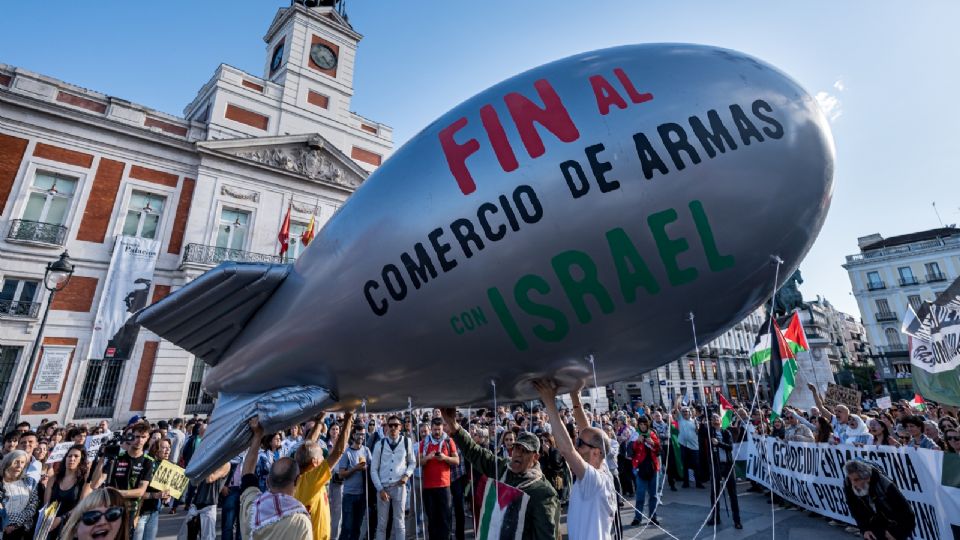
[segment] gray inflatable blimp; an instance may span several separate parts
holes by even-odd
[[[500,401],[534,397],[530,379],[551,375],[566,386],[595,374],[600,384],[621,380],[674,360],[694,347],[688,315],[693,312],[701,344],[714,338],[771,297],[774,286],[772,255],[781,258],[780,281],[790,276],[812,244],[825,219],[831,197],[834,149],[829,127],[815,100],[785,74],[754,58],[731,50],[683,44],[621,46],[577,55],[522,73],[469,99],[425,128],[366,180],[293,265],[224,263],[139,315],[137,321],[211,364],[204,387],[220,395],[203,446],[190,465],[190,475],[201,475],[243,449],[250,433],[245,421],[256,414],[268,430],[285,428],[326,408],[351,408],[365,400],[369,410],[491,403],[494,384]]]

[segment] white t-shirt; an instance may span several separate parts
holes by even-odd
[[[617,504],[612,475],[606,470],[599,470],[586,463],[584,477],[576,480],[571,490],[567,520],[569,539],[589,539],[606,540],[611,538],[611,532],[615,514],[617,510]]]

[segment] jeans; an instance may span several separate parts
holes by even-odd
[[[657,495],[657,489],[656,485],[657,473],[653,474],[650,479],[641,479],[635,472],[635,480],[636,496],[635,505],[636,509],[635,514],[635,519],[641,519],[641,511],[643,507],[645,496],[648,500],[649,512],[648,517],[652,518],[656,517]]]
[[[452,497],[450,487],[423,488],[423,499],[425,520],[428,528],[428,537],[432,540],[449,540],[452,527]]]
[[[389,496],[389,501],[383,501],[378,492],[377,505],[377,528],[375,538],[377,540],[386,540],[386,530],[391,508],[393,509],[392,531],[392,535],[395,540],[402,540],[405,536],[405,523],[404,521],[407,491],[405,485],[395,485],[384,489]]]
[[[347,493],[342,494],[342,519],[340,532],[338,540],[359,540],[360,531],[366,508],[366,499],[363,493],[355,495]],[[336,537],[331,536],[332,539]]]
[[[681,445],[681,457],[683,464],[683,469],[681,473],[684,488],[685,487],[689,487],[689,475],[688,471],[692,470],[694,473],[694,477],[696,485],[701,485],[702,483],[699,472],[700,465],[699,460],[699,451]]]
[[[343,487],[343,483],[335,483],[331,481],[329,484],[328,498],[329,496],[331,539],[335,539],[339,537],[341,525],[342,505]]]
[[[451,491],[453,506],[455,540],[465,540],[465,504],[464,493],[466,484],[468,480],[467,473],[451,483]]]
[[[156,538],[158,529],[159,511],[153,511],[151,512],[141,513],[133,535],[134,540],[155,540]]]
[[[239,518],[240,502],[240,486],[229,487],[228,494],[223,499],[223,503],[221,511],[221,540],[240,540]]]

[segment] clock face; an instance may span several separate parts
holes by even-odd
[[[275,50],[271,60],[270,66],[271,72],[276,70],[281,66],[284,50],[284,44],[281,43]]]
[[[320,43],[316,43],[312,45],[310,52],[310,57],[316,65],[322,69],[329,70],[337,66],[337,57],[335,52],[327,45]]]

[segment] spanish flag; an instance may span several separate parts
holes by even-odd
[[[302,245],[306,247],[311,242],[314,237],[315,215],[312,215],[309,222],[307,227],[301,235],[301,239]]]

